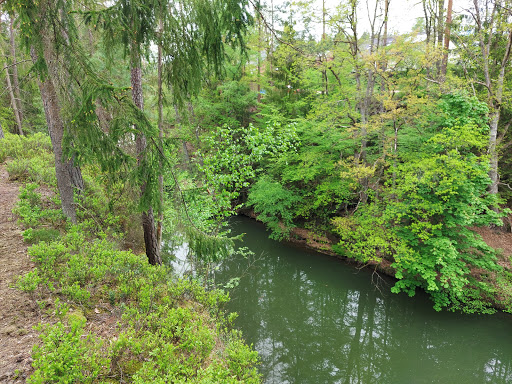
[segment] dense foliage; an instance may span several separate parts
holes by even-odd
[[[225,219],[239,212],[254,214],[268,226],[272,238],[285,239],[294,236],[294,228],[305,228],[330,241],[334,252],[364,265],[381,265],[397,279],[392,291],[414,295],[419,288],[431,295],[436,311],[444,308],[473,312],[491,312],[496,308],[512,311],[512,276],[509,258],[488,246],[473,229],[487,225],[498,231],[509,216],[511,169],[510,148],[512,15],[504,0],[474,0],[470,10],[455,15],[438,0],[410,32],[388,30],[388,1],[373,0],[368,15],[361,14],[361,1],[344,1],[334,9],[323,9],[321,22],[305,2],[288,2],[286,14],[264,2],[239,0],[68,2],[46,0],[21,2],[7,0],[2,17],[13,23],[2,25],[0,47],[6,51],[5,68],[18,68],[21,74],[33,73],[36,78],[19,86],[25,92],[16,96],[17,73],[2,74],[10,91],[3,94],[0,121],[6,137],[0,140],[0,161],[5,161],[11,178],[28,182],[17,210],[26,228],[25,239],[36,244],[31,251],[39,268],[18,283],[26,291],[45,289],[89,310],[101,297],[123,308],[125,328],[117,340],[107,345],[95,336],[78,340],[84,321],[66,321],[65,315],[55,327],[42,327],[43,344],[36,352],[39,382],[66,371],[43,357],[58,337],[75,346],[67,357],[89,367],[84,371],[69,371],[75,380],[101,376],[122,359],[134,382],[185,380],[190,377],[205,382],[258,380],[252,368],[256,357],[233,334],[215,334],[213,323],[224,324],[217,307],[226,297],[217,291],[205,292],[191,282],[167,283],[172,277],[166,267],[149,268],[138,256],[115,249],[104,239],[124,231],[125,244],[140,244],[143,237],[150,263],[159,264],[160,234],[187,241],[198,264],[208,273],[234,250]],[[57,186],[62,212],[44,210],[36,187],[42,184]],[[367,16],[373,21],[368,31],[362,31],[360,20]],[[141,214],[144,235],[135,224],[135,214]],[[43,114],[46,118],[51,141],[44,133]],[[315,23],[323,28],[321,37],[315,35]],[[192,330],[183,325],[191,320],[197,326]],[[15,52],[27,59],[17,64]],[[84,350],[97,350],[98,359]],[[197,309],[197,301],[209,309]],[[83,232],[96,236],[86,240]]]

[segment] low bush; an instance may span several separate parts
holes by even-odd
[[[225,317],[221,307],[230,297],[221,290],[206,291],[196,280],[176,279],[169,267],[149,265],[145,256],[118,249],[115,240],[119,238],[120,219],[112,214],[107,207],[105,194],[100,190],[95,190],[95,181],[86,175],[85,179],[90,188],[83,193],[80,202],[82,209],[81,221],[77,226],[66,222],[56,200],[40,194],[38,183],[29,183],[21,188],[18,203],[15,211],[20,217],[19,221],[25,228],[24,239],[33,244],[29,249],[29,254],[37,266],[34,270],[19,278],[15,286],[31,294],[36,293],[40,303],[53,303],[49,310],[59,319],[54,325],[39,325],[41,342],[33,348],[34,371],[28,383],[71,383],[122,382],[145,383],[149,382],[246,383],[260,383],[260,377],[255,368],[258,362],[257,353],[243,342],[239,333],[229,329],[234,316]],[[109,328],[108,336],[98,337],[93,330],[99,325],[91,326],[89,321],[100,314],[118,326]],[[43,179],[33,178],[40,184]]]

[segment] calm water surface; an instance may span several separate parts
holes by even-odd
[[[302,250],[270,240],[263,226],[249,219],[238,218],[232,222],[236,233],[245,232],[244,244],[256,254],[254,260],[235,259],[224,262],[216,274],[216,281],[228,281],[231,277],[242,276],[239,286],[232,291],[228,309],[239,313],[235,325],[241,329],[247,342],[253,344],[262,361],[261,371],[265,383],[302,383],[390,384],[441,383],[445,384],[512,383],[512,317],[507,315],[474,316],[434,311],[428,298],[422,294],[414,298],[390,293],[391,280],[380,282],[380,291],[375,288],[375,277],[367,270],[359,270],[334,258]]]

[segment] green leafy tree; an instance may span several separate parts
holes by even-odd
[[[487,156],[480,154],[485,151],[488,128],[485,117],[486,107],[474,99],[458,95],[447,95],[438,107],[446,113],[441,129],[434,133],[419,152],[397,167],[396,181],[383,192],[383,198],[363,208],[353,218],[338,218],[333,221],[337,232],[342,239],[337,248],[339,252],[345,252],[363,262],[379,261],[385,258],[392,261],[398,280],[392,290],[396,292],[404,291],[412,296],[417,288],[422,288],[431,295],[437,310],[446,307],[462,308],[468,311],[481,310],[486,295],[492,294],[493,289],[488,280],[490,274],[499,270],[494,250],[485,244],[481,237],[469,229],[473,226],[500,225],[500,215],[491,209],[497,204],[497,196],[486,192],[489,184]],[[479,275],[476,271],[486,271]]]

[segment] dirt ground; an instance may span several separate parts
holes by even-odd
[[[471,228],[476,232],[481,235],[485,242],[492,247],[496,249],[501,249],[504,256],[512,256],[512,232],[506,232],[501,228],[493,228],[483,227],[481,228]]]
[[[31,353],[32,347],[37,340],[37,333],[31,328],[41,320],[38,306],[27,294],[12,287],[17,277],[29,271],[34,267],[27,253],[27,247],[23,241],[22,230],[17,224],[12,210],[16,202],[19,189],[19,184],[9,181],[7,172],[4,166],[0,164],[0,383],[24,383],[31,371]]]

